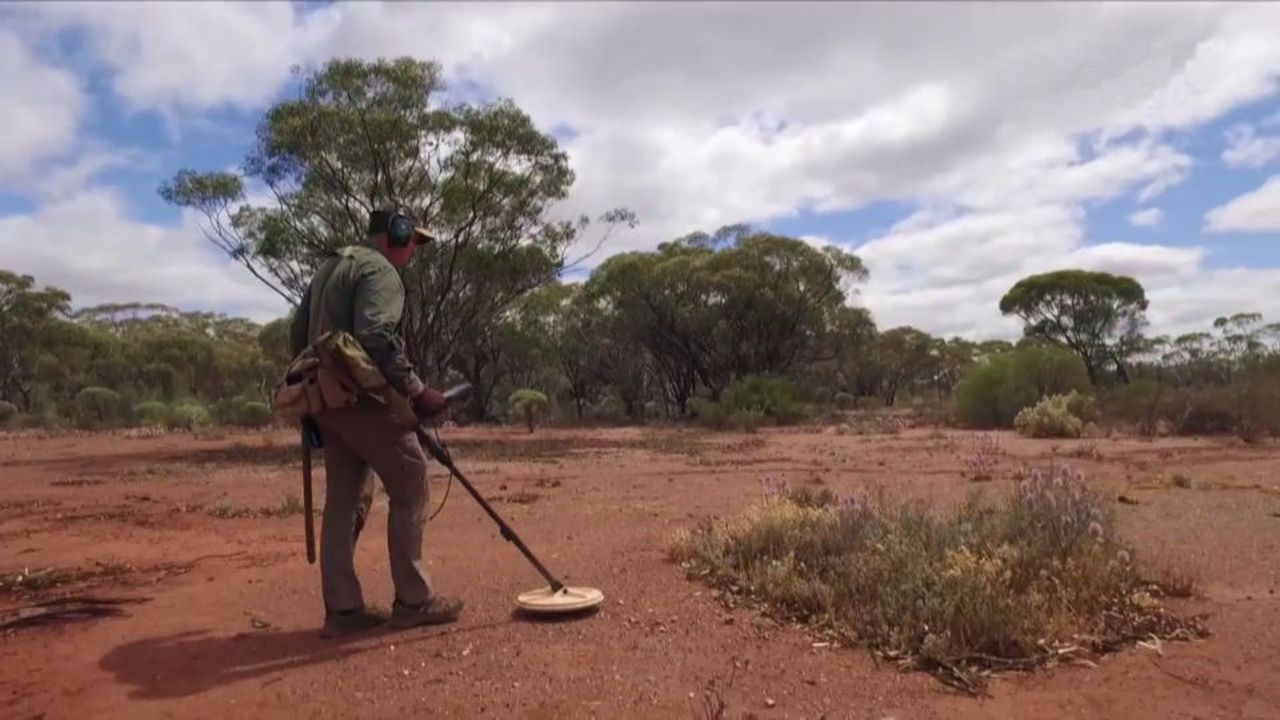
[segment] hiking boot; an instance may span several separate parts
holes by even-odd
[[[327,638],[337,637],[369,630],[379,627],[386,623],[388,618],[385,612],[375,608],[364,607],[346,611],[326,613],[324,625],[320,636]]]
[[[463,601],[458,598],[447,598],[438,596],[425,603],[418,605],[408,605],[396,600],[393,606],[392,614],[388,626],[392,628],[401,629],[410,628],[424,625],[443,624],[451,623],[457,620],[463,608]]]

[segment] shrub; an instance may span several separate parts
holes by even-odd
[[[15,404],[5,401],[0,401],[0,426],[7,424],[12,419],[17,415],[17,407]]]
[[[185,401],[173,405],[168,408],[165,419],[165,426],[171,429],[195,430],[209,425],[212,419],[208,410],[200,403],[193,401]]]
[[[7,422],[7,427],[14,430],[36,430],[57,429],[64,428],[67,424],[65,420],[51,413],[17,413]]]
[[[90,386],[82,389],[75,395],[75,411],[77,420],[85,424],[109,424],[118,422],[123,419],[124,407],[120,394],[108,388]]]
[[[966,466],[971,480],[978,481],[985,481],[993,479],[999,471],[1001,450],[999,437],[991,433],[978,434],[973,438],[972,451],[966,461]]]
[[[166,426],[169,415],[169,406],[163,402],[155,401],[146,401],[134,406],[132,415],[136,424],[147,426],[160,427]]]
[[[1082,475],[1062,467],[1033,471],[1002,504],[985,503],[976,494],[951,513],[941,517],[919,504],[892,505],[860,498],[795,497],[785,483],[766,483],[766,500],[736,518],[704,523],[676,540],[669,552],[694,577],[726,591],[728,600],[745,595],[777,616],[803,621],[842,641],[865,643],[881,655],[909,662],[971,692],[982,688],[984,668],[1029,667],[1052,662],[1073,648],[1105,652],[1150,636],[1188,638],[1206,633],[1199,621],[1173,617],[1140,592],[1143,586],[1130,549],[1119,543],[1103,499],[1085,486]]]
[[[762,412],[752,409],[735,409],[722,402],[718,403],[704,398],[692,398],[689,402],[689,410],[700,426],[715,430],[724,430],[754,433],[768,420]]]
[[[1073,390],[1070,395],[1054,395],[1045,398],[1032,407],[1025,408],[1016,415],[1014,424],[1017,431],[1024,436],[1038,438],[1073,438],[1080,437],[1085,423],[1071,411],[1073,406],[1078,407],[1082,404]]]
[[[245,398],[232,398],[215,402],[209,409],[212,420],[218,424],[245,427],[263,427],[269,424],[272,418],[271,408],[265,403]]]
[[[599,402],[587,406],[586,415],[589,419],[594,421],[615,423],[623,421],[628,418],[626,405],[614,395],[604,395]]]
[[[1260,364],[1248,369],[1232,388],[1234,397],[1235,420],[1234,427],[1235,432],[1244,442],[1255,442],[1270,435],[1280,434],[1280,368]]]
[[[1085,393],[1090,387],[1087,373],[1079,357],[1064,349],[1045,346],[1025,346],[1012,351],[996,355],[974,366],[957,384],[954,393],[959,419],[972,426],[981,428],[1010,427],[1019,412],[1050,395],[1070,393],[1073,389]]]
[[[536,421],[546,415],[550,409],[550,404],[546,395],[539,391],[531,389],[518,389],[512,393],[508,400],[508,411],[512,415],[523,419],[530,433],[534,432]]]
[[[1069,413],[1079,419],[1085,424],[1095,421],[1099,416],[1097,401],[1091,395],[1072,389],[1066,396],[1066,408]]]
[[[766,421],[764,414],[756,410],[738,410],[730,413],[727,418],[724,426],[726,429],[749,433],[755,433]]]
[[[857,408],[858,402],[856,396],[848,393],[841,392],[834,395],[834,403],[836,407],[842,410],[853,410]]]
[[[783,424],[795,422],[803,417],[803,412],[795,397],[795,392],[791,382],[783,378],[764,376],[748,376],[731,384],[721,395],[720,403],[732,413],[756,413],[775,422]]]
[[[1185,389],[1175,393],[1172,399],[1175,410],[1172,414],[1174,427],[1179,434],[1211,434],[1232,432],[1236,426],[1236,418],[1235,399],[1228,388],[1216,387]]]
[[[727,409],[720,403],[704,398],[690,398],[688,405],[688,409],[691,416],[701,425],[710,429],[721,430],[726,428],[729,413]]]
[[[261,401],[246,401],[241,409],[240,425],[247,427],[264,427],[270,424],[274,416],[270,406],[266,403]]]
[[[1149,437],[1156,435],[1161,421],[1168,412],[1169,402],[1169,393],[1164,385],[1154,378],[1142,377],[1112,391],[1104,400],[1106,414],[1134,426],[1138,433]]]

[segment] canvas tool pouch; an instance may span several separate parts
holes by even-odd
[[[350,250],[339,251],[339,259],[322,269],[314,284],[310,312],[309,327],[316,339],[295,358],[282,379],[273,389],[272,401],[276,414],[288,419],[299,419],[304,416],[315,416],[328,410],[349,407],[365,396],[387,406],[395,423],[406,428],[415,427],[417,423],[409,399],[391,387],[355,337],[346,331],[332,329],[332,325],[324,311],[328,280],[337,265],[350,257]]]

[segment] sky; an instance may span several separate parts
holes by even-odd
[[[1019,277],[1074,266],[1133,275],[1147,288],[1151,332],[1172,334],[1207,329],[1218,315],[1252,311],[1280,321],[1280,42],[1280,4],[1129,4],[547,3],[125,3],[91,2],[0,5],[0,82],[7,106],[0,138],[0,266],[72,292],[76,305],[143,300],[268,320],[288,312],[283,302],[205,240],[197,216],[166,205],[155,189],[180,168],[238,169],[265,109],[289,93],[292,67],[315,68],[331,58],[413,56],[442,63],[451,101],[513,100],[565,147],[578,180],[554,213],[594,215],[620,205],[636,211],[640,225],[614,235],[591,261],[736,222],[856,252],[871,272],[851,302],[869,307],[881,328],[909,325],[944,336],[1015,337],[1020,324],[998,312],[998,299]]]

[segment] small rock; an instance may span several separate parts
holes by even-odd
[[[250,623],[253,628],[258,629],[265,629],[271,627],[270,623],[257,617],[251,617]]]
[[[771,708],[775,707],[777,703],[773,698],[767,697],[763,700],[766,707]]]

